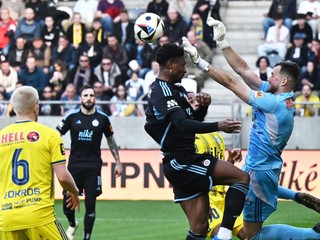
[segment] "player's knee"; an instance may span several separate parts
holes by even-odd
[[[207,233],[209,225],[208,222],[207,218],[205,221],[200,221],[195,224],[195,225],[191,227],[192,232],[194,232],[198,234],[205,235]]]
[[[240,177],[239,182],[240,183],[247,185],[249,185],[250,178],[249,174],[243,171],[242,172],[242,173]]]

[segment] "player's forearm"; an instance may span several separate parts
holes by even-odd
[[[79,191],[75,184],[74,180],[69,172],[67,172],[65,177],[61,179],[58,179],[60,184],[63,189],[71,193],[76,196],[80,195],[79,194]]]
[[[249,68],[249,67],[244,59],[235,52],[231,47],[228,47],[224,49],[223,48],[222,52],[229,65],[230,65],[235,72],[242,76],[242,73]]]
[[[109,148],[117,164],[120,164],[120,160],[118,148],[117,144],[113,136],[107,139]]]

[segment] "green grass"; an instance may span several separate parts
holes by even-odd
[[[98,201],[97,204],[95,224],[92,236],[92,240],[104,240],[108,239],[117,240],[148,240],[152,239],[169,240],[184,240],[188,227],[188,223],[179,205],[169,201]],[[264,224],[283,223],[301,227],[313,227],[316,222],[320,220],[319,215],[315,212],[302,206],[292,202],[284,201],[286,202],[279,202],[278,209]],[[82,201],[81,212],[77,214],[77,218],[80,224],[79,228],[76,234],[75,240],[81,240],[83,232],[83,220],[85,209]],[[69,226],[63,214],[62,210],[61,201],[56,201],[56,212],[59,219],[65,228]]]

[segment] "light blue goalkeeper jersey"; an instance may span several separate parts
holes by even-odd
[[[293,129],[294,121],[294,105],[292,99],[293,93],[289,92],[275,95],[265,91],[269,88],[269,82],[263,82],[258,91],[251,91],[249,102],[253,109],[252,114],[253,123],[250,134],[250,141],[248,151],[246,158],[246,164],[250,169],[257,170],[261,170],[280,169],[282,166],[282,161],[281,154],[289,139]]]

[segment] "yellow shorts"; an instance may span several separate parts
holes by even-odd
[[[68,240],[68,237],[67,237],[62,225],[61,224],[58,220],[54,220],[56,221],[38,227],[20,230],[12,231],[0,231],[0,240],[26,240],[30,239],[35,240],[45,239],[52,240]]]
[[[222,194],[216,193],[217,194],[212,194],[212,192],[209,193],[210,205],[212,212],[211,216],[209,220],[209,228],[207,234],[208,237],[210,237],[212,233],[212,232],[217,226],[221,224],[225,205],[224,201],[226,197]],[[236,237],[238,233],[243,227],[243,216],[241,212],[241,215],[236,219],[233,230],[232,234]]]

